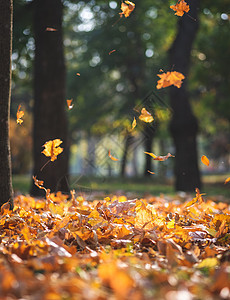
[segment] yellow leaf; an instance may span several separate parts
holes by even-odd
[[[51,157],[51,161],[53,161],[57,159],[57,155],[58,155],[63,152],[63,148],[59,147],[59,145],[63,142],[59,139],[55,139],[55,140],[48,141],[42,146],[46,148],[40,153],[43,153],[46,157]]]
[[[135,128],[137,124],[136,121],[135,116],[132,123],[131,131]]]
[[[154,119],[150,113],[144,108],[142,108],[141,113],[141,115],[139,117],[140,120],[145,122],[147,123],[151,123]]]
[[[169,72],[160,74],[157,74],[160,79],[157,83],[157,89],[164,88],[173,85],[180,89],[182,82],[182,81],[185,77],[184,75],[178,72],[174,71],[173,72]]]
[[[156,156],[155,154],[147,152],[143,152],[146,154],[151,155],[149,156],[153,157],[153,160],[161,161],[165,161],[166,160],[170,157],[176,157],[174,156],[173,155],[169,153],[165,156]]]
[[[17,123],[21,125],[23,122],[22,118],[24,115],[24,111],[20,111],[21,107],[21,105],[18,106],[17,115]]]
[[[198,263],[200,264],[196,267],[201,268],[212,268],[216,267],[219,263],[219,260],[215,257],[211,257],[213,258],[208,258],[204,259],[201,263]]]
[[[230,182],[230,177],[228,177],[225,181],[225,183],[223,184],[225,184],[229,182]]]
[[[130,16],[131,12],[134,10],[135,6],[136,5],[132,2],[130,1],[126,1],[121,3],[121,8],[122,12],[118,14],[120,14],[120,16],[121,18],[123,14],[126,18]]]

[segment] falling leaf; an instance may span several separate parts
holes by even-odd
[[[17,115],[17,123],[21,125],[23,122],[22,118],[24,115],[24,111],[20,111],[21,107],[21,105],[18,106]]]
[[[34,183],[39,189],[46,189],[43,187],[44,181],[40,180],[39,180],[35,177],[37,176],[33,176],[32,179],[33,177]]]
[[[53,32],[57,31],[57,29],[51,27],[47,27],[46,30],[46,31]]]
[[[134,10],[135,6],[136,5],[132,2],[130,1],[126,1],[121,3],[121,8],[122,12],[118,14],[120,14],[120,18],[121,17],[124,15],[126,18],[130,16],[131,12]]]
[[[141,113],[141,115],[139,117],[140,120],[145,122],[147,123],[151,123],[154,119],[151,114],[152,113],[150,113],[144,108],[142,108]]]
[[[157,83],[157,89],[159,89],[167,87],[173,85],[180,89],[182,82],[182,81],[185,77],[184,75],[178,72],[174,71],[165,73],[159,74],[157,74],[160,78]]]
[[[136,127],[137,123],[135,117],[134,117],[131,128],[131,131]]]
[[[209,166],[209,160],[204,154],[201,158],[201,162],[207,166]]]
[[[225,181],[225,183],[223,184],[225,184],[229,182],[230,182],[230,177],[228,177]]]
[[[176,157],[174,156],[173,155],[169,153],[165,156],[156,156],[155,154],[147,152],[143,152],[146,154],[151,155],[149,156],[153,157],[153,160],[161,161],[165,161],[166,160],[170,157]]]
[[[109,158],[114,161],[118,161],[119,160],[111,155],[111,151],[109,149],[108,154]]]
[[[80,76],[80,73],[76,73],[77,76]]]
[[[58,155],[63,152],[63,148],[59,147],[59,145],[63,142],[59,139],[55,139],[55,140],[48,141],[42,146],[46,148],[40,153],[43,153],[46,157],[51,157],[51,161],[53,161],[57,159],[57,155]]]
[[[109,52],[109,56],[110,55],[117,50],[112,50]]]
[[[146,171],[151,174],[155,174],[155,173],[149,170]]]
[[[68,108],[70,111],[72,109],[74,105],[72,103],[73,99],[68,99],[66,100]]]
[[[190,9],[186,2],[182,0],[179,0],[176,5],[171,5],[170,8],[175,11],[176,11],[175,14],[175,15],[179,16],[183,16],[185,11],[187,13]]]

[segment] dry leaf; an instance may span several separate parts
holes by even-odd
[[[126,18],[130,16],[131,12],[134,10],[135,6],[136,5],[132,2],[130,1],[126,1],[121,3],[121,8],[122,12],[118,14],[120,14],[120,18],[121,17],[124,15]]]
[[[119,160],[111,155],[111,151],[109,149],[108,154],[109,158],[114,161],[118,161]]]
[[[184,75],[178,72],[174,71],[173,72],[169,72],[160,74],[157,74],[160,79],[157,83],[157,89],[159,89],[167,87],[173,85],[180,89],[182,82],[182,81],[185,77]]]
[[[109,52],[109,56],[110,55],[117,50],[112,50]]]
[[[209,160],[204,154],[201,158],[201,162],[207,166],[209,166],[210,162],[209,164]]]
[[[59,139],[56,139],[52,141],[48,141],[42,146],[46,148],[40,153],[43,153],[46,157],[51,157],[51,161],[53,161],[57,159],[57,155],[58,155],[63,152],[63,148],[59,147],[59,145],[63,142]]]
[[[155,173],[149,170],[146,171],[151,174],[155,174]]]
[[[70,111],[72,109],[74,105],[72,103],[73,99],[68,99],[66,100],[68,108]]]
[[[136,121],[135,117],[134,117],[131,128],[131,131],[135,128],[137,124]]]
[[[17,123],[21,125],[23,122],[22,118],[24,115],[24,111],[20,111],[21,107],[21,105],[18,106],[17,115]]]
[[[80,73],[76,73],[77,76],[80,76]]]
[[[140,120],[145,122],[147,123],[151,123],[154,119],[151,114],[152,113],[150,113],[144,108],[142,108],[141,113],[141,115],[139,117]]]
[[[187,13],[190,9],[186,2],[182,0],[179,0],[176,5],[171,5],[170,8],[175,11],[176,11],[175,14],[175,15],[179,16],[183,16],[185,12]]]
[[[169,153],[165,156],[156,156],[155,154],[147,152],[143,152],[146,154],[150,155],[153,159],[154,160],[160,161],[164,161],[168,159],[170,157],[176,157],[174,156],[173,155]]]

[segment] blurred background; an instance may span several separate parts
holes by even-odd
[[[114,192],[118,190],[143,194],[148,193],[173,193],[175,189],[174,157],[162,162],[152,160],[143,151],[152,152],[157,155],[176,154],[175,145],[169,128],[173,113],[170,100],[169,88],[159,90],[155,89],[161,68],[164,72],[178,70],[169,61],[169,52],[178,32],[178,18],[170,8],[174,1],[135,1],[136,6],[129,18],[119,17],[121,1],[70,1],[64,0],[62,8],[62,30],[47,32],[50,36],[61,31],[64,48],[66,83],[65,100],[72,99],[73,106],[70,110],[66,104],[64,109],[68,120],[68,148],[70,152],[67,174],[62,174],[67,179],[69,188],[88,193],[95,191]],[[197,161],[203,184],[201,189],[209,195],[219,195],[230,197],[229,184],[224,184],[225,179],[230,176],[230,136],[229,132],[230,110],[230,80],[229,57],[230,41],[229,36],[230,14],[228,1],[216,1],[206,0],[200,2],[197,19],[193,19],[192,10],[190,16],[183,16],[191,22],[199,24],[190,54],[190,66],[186,81],[186,86],[192,111],[200,126],[197,136]],[[14,190],[29,193],[33,172],[33,147],[36,137],[33,133],[34,108],[34,63],[36,47],[34,31],[36,1],[17,0],[14,4],[14,28],[12,66],[13,75],[10,132]],[[155,121],[147,124],[137,119],[143,106],[153,115]],[[23,125],[19,126],[16,122],[16,115],[19,103],[25,113]],[[201,163],[200,158],[204,154],[211,160],[209,167]],[[130,130],[134,117],[138,120],[135,130]],[[109,149],[118,162],[111,160],[108,156]]]

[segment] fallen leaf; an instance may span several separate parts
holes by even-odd
[[[182,81],[185,77],[184,75],[178,72],[174,71],[173,72],[169,72],[160,74],[157,74],[160,79],[157,83],[157,89],[159,89],[167,87],[173,85],[180,89],[182,82]]]
[[[201,162],[207,166],[209,166],[209,160],[204,154],[201,158]]]
[[[68,99],[66,100],[68,108],[70,111],[72,109],[74,105],[72,103],[73,99]]]
[[[118,161],[119,160],[111,155],[111,151],[109,149],[108,154],[109,158],[114,161]]]
[[[22,118],[24,115],[24,111],[20,111],[21,107],[21,105],[18,106],[17,115],[17,123],[21,125],[23,122]]]
[[[142,108],[141,113],[141,115],[139,117],[140,120],[145,122],[147,123],[151,123],[154,119],[151,114],[152,113],[150,113],[144,108]]]
[[[174,156],[173,155],[169,153],[165,156],[156,156],[155,154],[147,152],[143,152],[146,154],[150,155],[153,159],[154,160],[160,161],[164,161],[168,159],[170,157],[176,157]]]
[[[120,18],[121,17],[124,15],[126,18],[130,16],[131,12],[134,10],[135,6],[136,5],[132,2],[130,1],[126,1],[121,3],[121,8],[122,12],[118,14],[120,14]]]
[[[176,5],[171,5],[170,8],[175,11],[176,11],[175,14],[175,15],[179,16],[183,16],[185,12],[187,13],[190,9],[186,2],[182,0],[179,0]]]
[[[59,139],[55,139],[55,140],[48,141],[42,146],[46,148],[40,153],[43,153],[46,157],[51,157],[51,161],[53,161],[57,159],[57,155],[58,155],[63,152],[63,148],[59,147],[59,145],[63,142]]]

